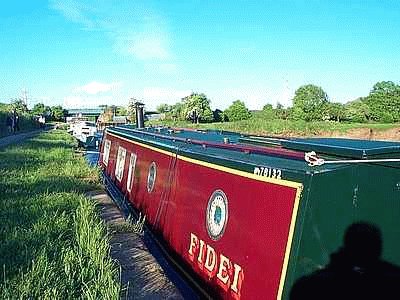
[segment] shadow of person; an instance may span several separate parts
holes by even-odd
[[[382,247],[382,239],[380,229],[373,225],[365,222],[351,224],[346,231],[344,238],[344,245],[336,252],[331,255],[329,264],[326,267],[311,274],[300,278],[293,286],[290,295],[290,300],[307,299],[400,299],[400,268],[392,264],[381,259]]]

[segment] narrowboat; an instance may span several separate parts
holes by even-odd
[[[133,209],[145,215],[147,224],[182,268],[214,299],[288,299],[293,286],[298,279],[322,268],[329,263],[330,255],[343,246],[343,237],[348,227],[360,221],[374,224],[381,230],[383,245],[381,258],[393,264],[400,264],[400,166],[398,158],[400,153],[400,143],[327,138],[284,139],[249,135],[213,130],[196,130],[162,127],[145,127],[126,125],[106,129],[102,141],[99,162],[105,176],[120,192]]]

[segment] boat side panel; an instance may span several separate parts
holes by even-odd
[[[115,179],[115,163],[117,150],[120,145],[128,150],[125,162],[125,171],[122,182],[117,184],[138,210],[145,213],[151,225],[159,229],[168,245],[180,256],[207,282],[213,286],[223,299],[259,299],[279,298],[282,292],[290,251],[301,188],[301,184],[284,180],[272,180],[267,178],[202,161],[197,161],[184,156],[166,152],[132,142],[114,135],[105,136],[112,141],[109,163],[106,169],[110,177]],[[211,194],[217,190],[221,190],[226,194],[228,201],[228,219],[225,231],[219,240],[215,241],[208,234],[206,221],[207,207]],[[137,154],[136,169],[131,193],[126,193],[126,182],[129,157],[132,152]],[[148,168],[152,161],[157,162],[157,176],[155,189],[152,194],[147,192],[147,180]],[[169,181],[168,174],[175,180]],[[159,218],[155,218],[159,209]]]
[[[179,159],[177,165],[177,184],[179,191],[173,201],[175,207],[180,208],[167,211],[167,219],[174,219],[171,240],[173,246],[194,270],[203,276],[204,280],[220,287],[218,291],[221,297],[226,299],[242,297],[246,299],[276,299],[282,288],[281,276],[286,272],[285,259],[291,225],[295,211],[296,199],[299,195],[299,188],[264,182],[240,176]],[[228,219],[223,237],[216,241],[210,238],[207,229],[206,220],[207,208],[210,197],[217,190],[221,190],[226,194],[228,201]],[[222,262],[221,255],[229,259],[230,272],[229,281],[226,285],[218,277]],[[216,257],[215,274],[209,272],[205,267],[206,261],[212,261],[212,254],[207,254],[209,246],[215,251]],[[234,271],[240,267],[243,276],[242,286],[238,294],[232,288],[232,284],[237,284]],[[194,235],[199,242],[194,241]]]
[[[106,174],[112,178],[117,186],[126,196],[131,203],[145,215],[150,224],[159,226],[158,222],[157,213],[162,202],[168,201],[168,195],[166,192],[170,187],[168,179],[168,174],[172,166],[171,163],[172,156],[148,149],[122,138],[112,135],[107,135],[106,138],[111,141],[111,148],[108,165],[106,167]],[[119,145],[127,151],[124,167],[123,179],[119,182],[115,177],[116,159]],[[132,154],[136,154],[136,166],[132,175],[131,192],[127,191],[127,183],[129,164],[129,159]],[[156,177],[153,190],[149,192],[147,186],[149,170],[150,166],[154,161],[156,168]]]

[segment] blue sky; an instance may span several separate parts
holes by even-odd
[[[149,110],[161,103],[173,104],[191,92],[203,92],[211,99],[212,107],[224,109],[237,99],[242,99],[250,109],[261,109],[265,103],[290,105],[295,90],[301,85],[311,83],[321,86],[332,100],[343,103],[368,94],[374,83],[387,79],[399,83],[400,71],[400,1],[329,1],[305,0],[281,1],[207,0],[167,1],[141,0],[137,1],[113,0],[94,1],[78,0],[1,1],[0,8],[0,103],[21,96],[21,89],[27,89],[30,106],[40,101],[48,105],[62,105],[66,107],[94,107],[101,104],[126,105],[130,97],[142,98]]]

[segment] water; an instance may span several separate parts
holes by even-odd
[[[88,162],[90,166],[96,166],[98,163],[99,155],[99,151],[86,151],[85,153],[85,157]]]

